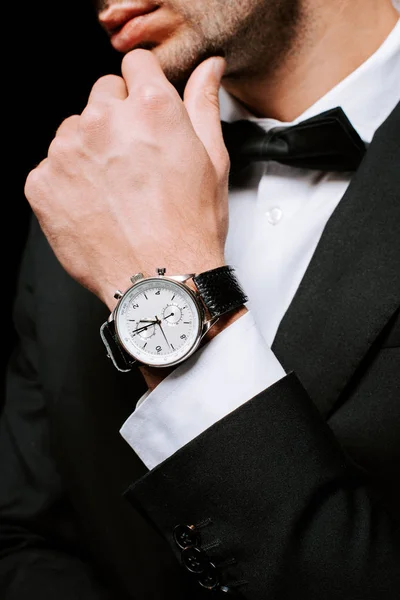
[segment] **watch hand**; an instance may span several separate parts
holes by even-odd
[[[163,329],[161,323],[158,323],[158,324],[160,327],[162,333],[168,345],[169,347],[170,345],[167,339]]]
[[[138,334],[136,333],[140,333],[140,332],[148,329],[151,325],[147,325],[142,327],[141,327],[137,329],[132,332],[132,336]],[[155,323],[156,322],[152,323],[155,324]]]
[[[173,311],[171,314],[163,318],[163,320],[165,320],[169,318],[169,317],[174,315]]]
[[[162,327],[161,322],[158,318],[156,315],[156,317],[157,321],[156,321],[159,326],[162,333],[166,342],[167,342],[167,343],[170,348],[170,345],[167,339],[164,331]]]

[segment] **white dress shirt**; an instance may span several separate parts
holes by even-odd
[[[148,468],[152,469],[217,421],[286,375],[271,347],[280,323],[294,296],[315,251],[325,226],[344,194],[350,181],[351,173],[328,173],[290,167],[274,162],[255,163],[245,189],[232,189],[229,195],[229,228],[225,251],[226,263],[234,266],[240,281],[249,299],[247,306],[249,311],[216,336],[163,380],[151,393],[147,392],[138,402],[134,411],[122,426],[120,433]],[[220,93],[221,119],[231,121],[241,118],[252,119],[267,131],[272,127],[293,124],[340,105],[363,140],[369,144],[375,132],[400,100],[400,20],[382,45],[369,59],[291,123],[284,123],[271,119],[254,117],[222,89]]]

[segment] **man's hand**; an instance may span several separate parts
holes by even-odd
[[[213,57],[199,65],[187,83],[183,101],[165,76],[157,60],[151,52],[137,49],[125,55],[122,62],[122,77],[110,75],[101,78],[94,84],[87,105],[81,115],[71,116],[61,124],[49,148],[48,156],[27,176],[25,194],[48,240],[60,262],[73,278],[93,292],[111,309],[115,306],[114,293],[116,289],[126,289],[130,283],[129,278],[135,272],[153,275],[157,267],[166,267],[168,274],[204,271],[224,264],[224,251],[228,222],[228,181],[229,160],[221,132],[218,96],[220,81],[225,64],[222,58]]]

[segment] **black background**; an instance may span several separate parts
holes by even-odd
[[[93,82],[104,73],[120,73],[121,55],[113,50],[105,33],[99,26],[90,0],[69,0],[66,4],[49,0],[43,0],[37,3],[16,4],[3,19],[8,24],[8,33],[3,42],[3,99],[5,103],[3,130],[8,132],[8,140],[3,140],[3,199],[2,203],[3,225],[3,341],[2,376],[10,353],[15,344],[15,331],[12,319],[12,311],[19,264],[26,237],[30,215],[30,207],[24,195],[24,182],[29,171],[46,156],[48,147],[57,128],[65,117],[82,112]]]

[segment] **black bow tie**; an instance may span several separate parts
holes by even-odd
[[[274,127],[267,133],[256,123],[246,120],[241,120],[230,123],[222,121],[222,129],[226,146],[230,155],[231,169],[239,169],[254,161],[264,161],[273,160],[290,166],[327,171],[356,171],[366,151],[366,146],[341,108],[337,107],[292,126]]]

